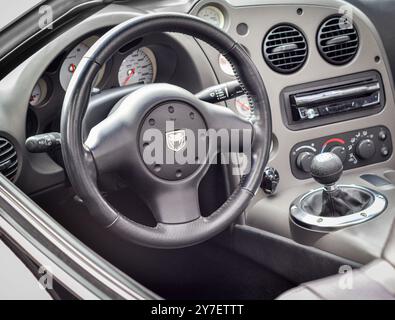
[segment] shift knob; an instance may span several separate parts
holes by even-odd
[[[329,152],[327,153],[322,153],[315,156],[312,161],[311,166],[311,174],[314,179],[319,183],[323,185],[332,185],[336,183],[340,178],[342,174],[343,170],[343,165],[341,159],[333,153]]]

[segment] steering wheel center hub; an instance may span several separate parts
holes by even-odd
[[[143,121],[139,134],[139,145],[140,153],[146,166],[151,173],[157,177],[162,179],[174,181],[184,179],[193,174],[199,167],[207,149],[206,137],[207,127],[205,122],[202,116],[196,108],[186,102],[173,100],[159,104],[148,113]]]

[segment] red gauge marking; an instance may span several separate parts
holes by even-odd
[[[126,86],[129,81],[133,76],[135,73],[135,69],[137,68],[132,68],[134,69],[131,69],[127,72],[130,72],[128,76],[124,82],[124,84],[122,85]]]

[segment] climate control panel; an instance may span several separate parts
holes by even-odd
[[[295,145],[292,149],[290,155],[290,159],[291,169],[294,176],[299,179],[306,179],[311,177],[310,172],[310,167],[313,157],[317,154],[325,152],[332,152],[339,156],[343,163],[344,170],[347,170],[364,166],[385,161],[391,157],[393,149],[390,131],[385,126],[377,126],[338,134],[314,139],[302,142]]]

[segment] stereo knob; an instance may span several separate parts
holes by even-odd
[[[359,158],[363,160],[367,160],[373,157],[375,153],[376,149],[374,143],[371,139],[363,139],[365,140],[360,141],[357,146],[356,149],[356,153]]]
[[[336,154],[340,159],[343,163],[344,163],[347,157],[347,152],[345,147],[341,146],[335,146],[329,150],[330,152]]]
[[[309,152],[302,152],[297,156],[296,163],[297,167],[301,170],[306,173],[310,173],[311,169],[311,164],[313,159],[315,155],[313,153]]]

